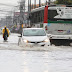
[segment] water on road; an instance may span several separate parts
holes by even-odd
[[[72,72],[72,50],[67,50],[69,51],[63,50],[64,51],[58,50],[53,51],[55,50],[52,51],[51,50],[49,51],[25,51],[11,50],[0,50],[0,72]]]
[[[0,38],[0,72],[72,72],[72,47],[66,46],[56,46],[44,47],[46,48],[42,47],[41,48],[37,47],[29,48],[25,49],[24,47],[24,49],[18,46],[17,43],[18,37],[17,39],[18,35],[16,38],[16,35],[12,35],[10,38],[13,40],[8,39],[11,40],[7,43],[3,43],[3,42]],[[18,49],[15,49],[16,48]]]

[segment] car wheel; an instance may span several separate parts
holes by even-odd
[[[46,46],[44,45],[46,44],[42,45],[40,46]]]
[[[70,46],[72,46],[72,43],[70,43]]]
[[[50,46],[49,44],[48,46]]]

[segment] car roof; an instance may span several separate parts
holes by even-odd
[[[23,28],[23,30],[35,29],[44,29],[42,28]]]

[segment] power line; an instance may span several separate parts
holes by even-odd
[[[6,13],[0,13],[1,14],[8,14]]]
[[[0,5],[10,6],[15,7],[20,6],[18,5],[16,6],[8,4],[0,3]]]
[[[13,12],[15,11],[10,11],[0,10],[2,12]]]

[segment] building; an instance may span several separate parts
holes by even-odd
[[[28,12],[26,12],[22,15],[24,15],[23,18],[20,17],[20,12],[15,12],[14,14],[13,23],[17,25],[19,25],[21,20],[22,19],[23,19],[23,22],[26,26],[27,22],[27,18]]]
[[[36,4],[32,4],[31,7],[31,9],[38,8],[39,6],[39,4],[34,5]],[[42,3],[41,6],[43,6],[48,5],[48,1],[47,3]],[[54,5],[54,2],[50,2],[50,5]]]

